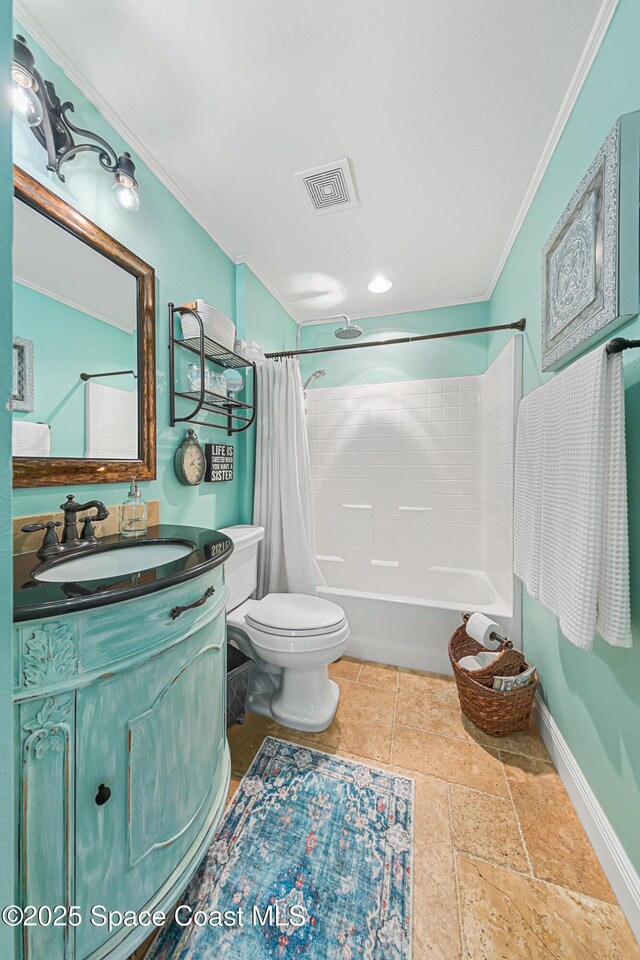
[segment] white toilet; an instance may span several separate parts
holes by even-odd
[[[225,563],[225,578],[230,594],[227,610],[227,639],[256,662],[251,675],[246,706],[248,710],[269,717],[286,726],[303,731],[318,732],[329,726],[336,712],[339,696],[338,686],[328,677],[328,664],[339,658],[344,651],[350,632],[344,612],[338,605],[324,599],[304,594],[269,594],[261,600],[250,599],[257,587],[257,558],[259,544],[264,535],[264,527],[249,525],[238,525],[221,529],[234,543],[234,553]]]

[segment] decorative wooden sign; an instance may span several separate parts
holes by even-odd
[[[221,444],[205,443],[206,465],[205,482],[217,482],[230,481],[234,479],[234,447],[226,444]]]

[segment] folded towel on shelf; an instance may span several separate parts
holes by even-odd
[[[18,457],[50,457],[50,428],[48,424],[14,419],[12,423],[12,455]]]
[[[591,649],[596,630],[612,646],[631,647],[630,604],[624,408],[621,355],[608,355],[604,346],[582,358],[523,399],[519,408],[516,446],[514,508],[514,570],[530,594],[557,616],[564,636],[580,648]]]

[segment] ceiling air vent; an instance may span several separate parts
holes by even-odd
[[[349,159],[344,159],[296,173],[295,177],[312,205],[316,215],[320,215],[354,207],[358,205],[358,200]]]

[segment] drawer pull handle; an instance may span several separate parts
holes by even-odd
[[[209,587],[200,599],[186,606],[177,606],[172,609],[170,615],[173,620],[177,619],[185,611],[202,606],[206,601],[214,595],[215,591],[215,587]]]
[[[112,792],[110,788],[104,784],[100,784],[98,788],[97,793],[95,799],[95,803],[99,806],[106,804],[110,798],[112,794]]]

